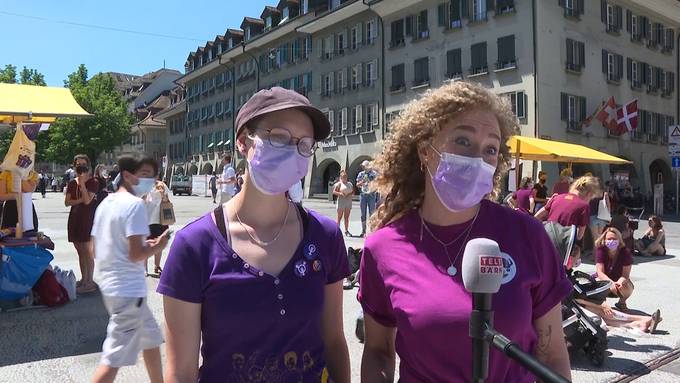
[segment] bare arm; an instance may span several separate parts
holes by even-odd
[[[163,296],[165,321],[166,351],[165,383],[193,383],[198,380],[199,354],[201,335],[201,305],[175,299],[167,296]]]
[[[545,221],[547,219],[549,214],[545,207],[543,207],[535,214],[535,218],[541,221]]]
[[[17,196],[13,193],[8,193],[7,191],[7,187],[5,182],[0,182],[0,200],[4,201],[9,200],[14,200]]]
[[[22,180],[21,183],[22,192],[29,193],[31,193],[35,191],[38,183],[37,180]]]
[[[338,183],[334,184],[333,195],[341,197],[343,196],[343,193],[340,192],[340,184]]]
[[[144,236],[140,235],[135,235],[128,237],[129,255],[129,259],[133,262],[137,262],[144,261],[148,258],[162,251],[168,245],[168,236],[164,233],[155,240],[146,241],[150,245],[146,247],[144,240]]]
[[[597,278],[598,280],[611,281],[611,280],[604,270],[604,264],[599,262],[596,265]]]
[[[385,382],[390,383],[394,381],[395,363],[395,348],[396,328],[386,327],[375,321],[369,314],[364,314],[365,330],[365,342],[362,359],[361,370],[361,381],[368,382]]]
[[[330,285],[326,285],[324,289],[324,306],[322,320],[322,335],[324,342],[324,351],[328,365],[329,374],[333,381],[339,383],[349,383],[351,378],[350,367],[349,353],[343,329],[343,297],[342,280]]]
[[[579,226],[577,230],[577,240],[581,240],[584,236],[586,228],[586,226]]]
[[[654,244],[660,244],[663,239],[663,238],[665,234],[663,229],[660,229],[658,232],[658,234],[655,239],[653,243]],[[650,230],[651,232],[651,229]]]
[[[81,203],[88,205],[91,203],[95,196],[95,194],[89,191],[86,186],[86,181],[81,181],[78,186],[79,186],[81,194]]]
[[[561,305],[558,304],[547,313],[534,321],[534,327],[538,337],[535,349],[535,357],[544,363],[553,370],[568,380],[571,380],[571,373],[569,356],[564,338],[564,333],[562,329],[562,322]]]
[[[629,266],[624,266],[622,269],[622,277],[627,279],[630,280],[630,274],[632,269],[632,265],[627,265]]]

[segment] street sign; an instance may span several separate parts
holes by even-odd
[[[676,169],[680,169],[680,157],[672,157],[672,168]]]
[[[668,139],[668,147],[669,155],[672,157],[676,156],[680,156],[680,125],[672,125],[674,126],[669,126],[668,131],[669,136]]]

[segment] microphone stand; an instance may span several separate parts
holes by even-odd
[[[491,294],[473,293],[473,307],[479,307],[472,310],[470,322],[469,333],[472,339],[473,359],[472,381],[476,383],[483,383],[488,376],[489,352],[489,345],[492,345],[511,359],[517,362],[531,372],[544,383],[571,383],[569,381],[552,370],[543,363],[524,351],[516,344],[493,328],[493,312],[491,308]]]

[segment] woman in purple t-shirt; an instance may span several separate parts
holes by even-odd
[[[615,306],[622,310],[627,310],[626,300],[633,294],[634,286],[630,279],[630,274],[633,262],[633,258],[630,250],[625,245],[620,230],[609,226],[595,242],[596,251],[595,256],[597,275],[597,279],[612,282],[610,296],[620,298]]]
[[[237,117],[236,146],[247,162],[242,191],[229,201],[179,231],[172,245],[157,291],[164,295],[168,360],[166,374],[170,381],[193,382],[305,382],[324,383],[328,381],[350,383],[349,354],[343,330],[343,279],[350,274],[343,237],[334,221],[291,202],[284,196],[287,190],[307,174],[309,160],[316,148],[316,142],[328,136],[331,127],[325,116],[304,97],[295,92],[278,87],[257,92],[241,109]],[[201,344],[202,365],[199,370],[199,348]]]
[[[467,242],[474,238],[488,238],[498,242],[503,258],[503,285],[493,299],[496,328],[563,376],[570,378],[569,359],[562,330],[560,303],[569,293],[571,288],[556,250],[540,223],[529,215],[503,207],[489,200],[496,197],[510,157],[505,141],[517,131],[517,122],[507,102],[483,87],[464,82],[455,82],[443,86],[410,103],[391,125],[391,133],[375,165],[380,175],[376,181],[379,192],[385,196],[384,202],[372,219],[373,232],[366,241],[361,262],[361,285],[358,297],[365,312],[365,344],[362,365],[362,382],[393,381],[396,352],[400,357],[400,382],[462,382],[471,380],[472,361],[471,340],[468,334],[471,309],[471,296],[464,288],[461,275],[462,254]],[[488,382],[532,382],[536,379],[525,369],[495,350],[490,350]]]
[[[533,181],[531,177],[524,177],[520,184],[520,189],[512,194],[511,202],[511,206],[516,209],[525,213],[532,214],[534,209],[535,204],[536,190],[533,189]]]

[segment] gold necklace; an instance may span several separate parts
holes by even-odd
[[[246,232],[253,242],[263,247],[267,247],[276,241],[280,236],[283,231],[289,215],[290,207],[290,203],[287,203],[287,209],[286,214],[281,226],[276,234],[272,240],[268,241],[263,241],[258,238],[252,234],[248,228],[244,225],[237,212],[235,210],[235,214],[240,225]]]

